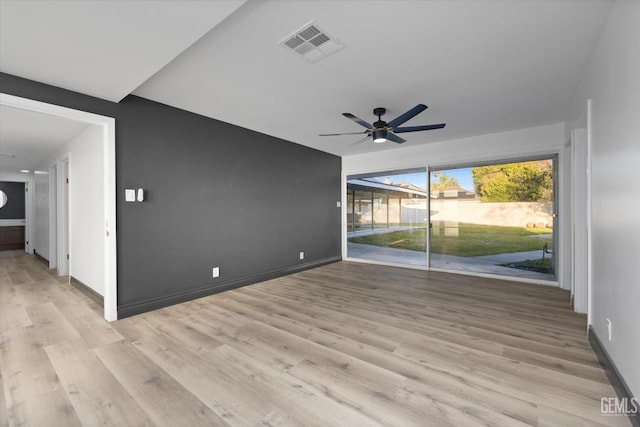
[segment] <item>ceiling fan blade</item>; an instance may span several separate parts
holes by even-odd
[[[423,111],[429,107],[423,104],[418,104],[418,105],[397,117],[389,122],[388,123],[388,127],[394,128],[404,123]]]
[[[357,145],[362,143],[366,141],[370,138],[370,135],[367,135],[367,136],[349,145],[349,147]]]
[[[372,125],[361,119],[357,117],[350,113],[343,113],[343,117],[344,116],[354,121],[364,127],[368,129],[372,129]]]
[[[400,144],[406,142],[406,140],[390,132],[388,132],[387,135],[387,139],[396,143]]]
[[[393,132],[398,133],[421,131],[431,130],[444,128],[446,126],[445,122],[440,124],[429,125],[417,126],[401,127],[393,129]]]
[[[319,136],[332,136],[351,135],[356,135],[361,134],[368,133],[368,131],[363,131],[361,132],[340,133],[323,134],[319,134]]]

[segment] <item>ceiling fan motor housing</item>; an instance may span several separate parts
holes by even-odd
[[[373,134],[374,138],[374,142],[384,142],[387,136],[387,132],[385,128],[387,127],[387,122],[381,120],[381,116],[386,113],[386,109],[382,107],[378,107],[373,109],[374,115],[378,116],[378,120],[372,124],[374,130]]]
[[[373,123],[373,128],[375,129],[379,129],[384,128],[387,126],[387,122],[380,120],[377,121]]]

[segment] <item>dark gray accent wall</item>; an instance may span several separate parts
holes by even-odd
[[[0,188],[7,196],[7,202],[5,206],[0,209],[0,219],[25,219],[25,184],[22,182],[14,182],[0,181]]]
[[[341,161],[339,157],[131,95],[117,104],[0,73],[0,92],[114,117],[116,121],[116,136],[118,264],[118,313],[122,317],[338,260],[341,256],[340,209],[335,205],[340,199]],[[146,200],[141,203],[124,203],[125,188],[144,188]],[[212,278],[212,267],[219,267],[221,275],[216,280]],[[301,251],[305,251],[305,260],[298,259]]]

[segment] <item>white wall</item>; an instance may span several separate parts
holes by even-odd
[[[592,242],[592,277],[591,314],[592,326],[635,396],[640,397],[640,281],[637,268],[640,255],[640,150],[640,2],[617,0],[588,65],[571,108],[575,120],[586,108],[587,99],[592,98],[591,134]],[[607,341],[606,318],[612,321],[612,341]]]
[[[34,176],[34,193],[33,197],[34,203],[34,216],[35,244],[34,248],[39,255],[50,261],[49,243],[49,175],[39,174]]]
[[[104,202],[104,162],[103,131],[101,127],[96,125],[91,125],[37,168],[46,172],[60,160],[68,155],[70,172],[69,197],[69,212],[70,234],[69,239],[70,273],[73,277],[80,281],[101,295],[104,295],[105,288],[104,277],[104,237],[103,233],[105,228],[103,221],[105,209]],[[48,222],[38,217],[36,223],[49,230]]]
[[[17,173],[2,171],[0,171],[0,181],[17,182],[28,182],[32,183],[33,179],[33,176],[29,174]]]
[[[101,295],[104,295],[104,215],[105,209],[104,202],[105,198],[104,189],[104,154],[102,129],[98,126],[91,126],[72,141],[73,149],[70,160],[70,222],[71,226],[70,247],[71,260],[70,269],[71,275],[88,286]]]
[[[472,162],[508,159],[524,156],[554,153],[560,151],[565,139],[564,135],[565,129],[563,123],[550,125],[454,140],[437,142],[423,145],[350,156],[344,156],[342,162],[343,173],[351,174],[421,166],[446,166]]]

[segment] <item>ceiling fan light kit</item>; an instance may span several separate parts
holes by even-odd
[[[400,144],[406,142],[406,140],[396,135],[396,133],[402,133],[441,129],[445,127],[445,123],[429,125],[401,127],[400,126],[420,113],[428,108],[425,104],[419,104],[392,120],[388,122],[383,121],[381,117],[386,113],[386,108],[378,107],[373,110],[374,115],[378,116],[378,120],[371,124],[361,119],[350,113],[343,113],[343,116],[353,121],[366,128],[363,132],[320,134],[320,136],[334,136],[358,134],[364,134],[367,136],[350,145],[356,145],[366,141],[371,137],[374,143],[383,143],[388,140]]]
[[[373,142],[376,143],[382,143],[387,141],[387,130],[385,129],[375,129],[373,132]]]

